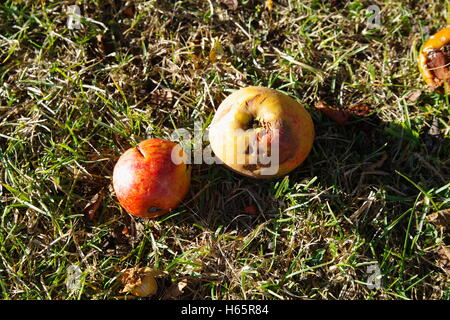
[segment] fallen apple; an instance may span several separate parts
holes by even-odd
[[[156,294],[158,289],[158,285],[155,278],[163,276],[164,272],[147,267],[137,268],[139,267],[135,267],[122,270],[122,273],[119,278],[124,285],[124,287],[121,291],[122,293],[129,292],[136,296],[141,297],[147,297]]]
[[[114,168],[113,175],[113,186],[118,199],[121,204],[129,214],[141,217],[149,218],[159,216],[167,213],[179,205],[188,192],[190,184],[190,170],[186,163],[185,154],[179,145],[170,141],[159,139],[149,139],[140,143],[135,147],[128,149],[119,159]]]
[[[270,88],[252,86],[238,90],[227,97],[220,105],[211,123],[209,134],[210,145],[216,157],[231,169],[246,176],[257,178],[271,178],[284,175],[291,171],[301,164],[308,155],[312,147],[314,138],[314,126],[310,116],[303,106],[285,94]]]
[[[430,37],[423,45],[420,51],[418,59],[418,66],[424,80],[429,86],[431,91],[438,90],[442,92],[445,84],[450,85],[450,71],[449,67],[450,61],[450,26],[447,26]]]

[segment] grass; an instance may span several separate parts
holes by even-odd
[[[427,92],[416,65],[417,52],[425,39],[447,23],[447,3],[442,1],[275,1],[272,12],[260,1],[240,1],[236,12],[217,1],[79,1],[82,28],[70,30],[66,24],[66,9],[74,1],[5,1],[0,5],[0,295],[2,299],[126,299],[118,278],[121,269],[143,265],[168,272],[159,282],[158,292],[152,299],[162,299],[172,284],[185,280],[188,284],[178,299],[450,299],[449,268],[443,264],[439,249],[450,244],[447,230],[425,218],[449,207],[449,96]],[[156,220],[133,219],[120,207],[111,186],[112,166],[123,151],[147,137],[169,138],[176,127],[193,130],[195,120],[207,127],[220,102],[233,90],[250,85],[263,85],[281,90],[304,104],[313,117],[316,130],[315,146],[304,164],[290,174],[277,180],[260,181],[244,178],[219,165],[194,164],[191,191],[184,204],[171,213]],[[372,107],[372,116],[354,119],[341,127],[313,109],[319,99],[341,108],[361,101]],[[375,29],[367,29],[367,8],[375,3],[380,7],[381,25]],[[66,287],[69,267],[79,267],[81,286],[74,291]],[[104,194],[94,220],[86,219],[86,208],[98,194]],[[246,206],[257,206],[258,215],[245,214]],[[409,99],[419,89],[420,98]]]

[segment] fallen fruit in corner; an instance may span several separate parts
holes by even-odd
[[[119,278],[124,285],[124,288],[120,292],[122,293],[129,292],[135,296],[142,297],[147,297],[156,294],[158,289],[158,286],[155,278],[163,276],[164,272],[147,267],[139,268],[138,267],[126,269],[121,271],[122,273]]]
[[[418,66],[424,80],[429,86],[431,91],[438,90],[442,91],[444,84],[450,85],[450,73],[449,69],[450,59],[450,26],[447,26],[436,33],[425,42],[420,51],[418,59]]]
[[[314,126],[310,116],[303,106],[288,96],[274,89],[253,86],[238,90],[226,98],[219,107],[212,121],[209,132],[209,140],[216,157],[231,169],[241,174],[255,178],[273,178],[287,174],[301,164],[308,155],[312,147],[314,138]]]
[[[149,139],[140,143],[135,147],[128,149],[119,159],[114,168],[113,175],[113,185],[118,199],[121,204],[129,214],[140,217],[149,218],[156,217],[167,213],[179,205],[188,192],[190,184],[190,170],[186,163],[185,154],[179,145],[170,141],[159,139]]]

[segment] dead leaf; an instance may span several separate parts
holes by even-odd
[[[163,89],[157,89],[152,92],[150,96],[152,103],[153,104],[158,107],[159,106],[168,105],[172,105],[174,100],[172,91],[171,90]]]
[[[125,15],[129,17],[133,17],[134,15],[134,8],[131,6],[124,8],[122,12]]]
[[[87,205],[85,206],[84,210],[83,210],[89,221],[93,221],[95,218],[102,201],[105,195],[105,190],[103,187],[98,193],[94,195]]]
[[[370,113],[370,109],[368,105],[361,103],[357,103],[349,106],[345,109],[345,112],[350,113],[350,114],[362,117],[365,117],[369,115]]]
[[[438,266],[444,270],[449,276],[450,274],[450,248],[442,245],[438,250],[437,252],[438,256]]]
[[[409,93],[406,98],[407,103],[410,104],[415,102],[419,99],[422,94],[422,90],[418,89],[416,89]]]
[[[320,110],[323,113],[329,118],[337,123],[342,125],[348,122],[349,118],[350,118],[350,114],[344,110],[330,106],[323,101],[318,101],[316,104],[316,109]]]
[[[173,283],[168,289],[163,298],[164,299],[168,300],[169,299],[175,299],[179,297],[184,293],[184,289],[187,285],[188,284],[188,280],[186,279],[182,279],[182,280],[176,283]]]
[[[155,278],[161,276],[165,274],[164,272],[147,267],[141,268],[132,268],[121,270],[122,274],[119,278],[122,283],[124,284],[124,288],[120,292],[122,293],[129,292],[135,296],[144,297],[150,296],[156,294],[158,287],[157,283]]]
[[[437,227],[440,227],[444,229],[444,230],[448,230],[450,225],[450,209],[445,209],[433,213],[427,216],[426,219]]]
[[[253,205],[248,205],[250,206],[245,207],[244,212],[247,213],[245,214],[256,215],[258,210],[257,211],[257,207]]]
[[[328,117],[332,120],[339,124],[343,125],[343,124],[347,123],[352,115],[361,117],[365,117],[369,115],[371,111],[370,107],[363,103],[359,103],[353,104],[349,106],[344,109],[334,107],[329,105],[323,101],[319,100],[316,104],[316,108],[322,112]]]
[[[226,9],[231,10],[233,11],[237,10],[238,6],[238,1],[236,0],[220,0],[218,1],[223,4],[228,8]]]

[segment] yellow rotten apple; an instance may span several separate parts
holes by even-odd
[[[120,292],[122,293],[129,292],[135,296],[144,297],[150,296],[156,294],[158,287],[155,277],[160,277],[165,274],[164,272],[147,267],[138,268],[137,266],[133,268],[125,269],[121,271],[122,273],[119,278],[122,283],[124,284],[124,288]]]
[[[281,176],[286,174],[301,164],[308,155],[312,147],[314,138],[314,126],[310,116],[303,106],[285,94],[269,88],[252,86],[238,90],[226,98],[219,107],[212,121],[209,132],[209,138],[212,149],[218,159],[233,170],[244,175],[256,178],[271,178]]]

